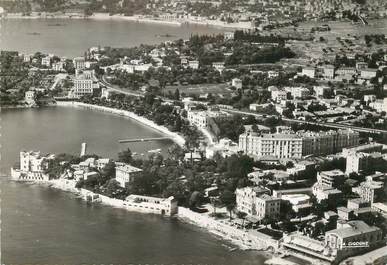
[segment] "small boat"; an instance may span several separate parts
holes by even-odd
[[[48,26],[64,26],[64,24],[56,23],[52,23],[48,24]]]
[[[39,35],[42,33],[36,32],[31,32],[26,34],[30,35]]]
[[[149,150],[148,153],[160,153],[161,151],[161,149],[156,149],[152,150]]]
[[[155,36],[159,38],[168,38],[175,37],[175,35],[167,34],[156,34]]]

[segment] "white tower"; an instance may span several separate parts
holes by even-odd
[[[87,148],[87,144],[86,143],[82,143],[81,148],[81,154],[80,155],[81,157],[86,155]]]

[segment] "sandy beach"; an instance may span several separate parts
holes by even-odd
[[[180,146],[184,146],[185,142],[184,137],[174,132],[169,131],[165,126],[158,125],[152,121],[136,114],[132,112],[111,108],[79,102],[71,101],[58,101],[56,106],[67,107],[71,107],[91,109],[104,112],[111,113],[117,115],[126,117],[137,121],[138,122],[158,131],[170,137],[174,142]]]
[[[201,20],[193,19],[187,19],[189,18],[174,20],[168,20],[145,16],[138,15],[130,16],[126,16],[119,14],[111,15],[107,13],[95,13],[90,16],[86,16],[80,13],[42,13],[33,12],[29,16],[25,16],[20,13],[8,13],[4,19],[80,19],[103,20],[113,20],[128,21],[142,23],[147,23],[160,24],[174,26],[181,26],[185,24],[193,24],[214,27],[220,28],[239,29],[254,29],[250,22],[227,23],[222,21],[217,20],[199,19]]]

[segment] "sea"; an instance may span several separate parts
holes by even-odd
[[[1,264],[23,265],[28,264],[124,264],[181,265],[186,264],[199,265],[262,265],[266,259],[264,253],[252,251],[230,250],[235,247],[229,243],[214,236],[201,229],[173,218],[168,218],[156,215],[136,213],[101,205],[90,205],[79,199],[75,195],[41,185],[14,182],[9,179],[10,167],[17,163],[20,150],[39,150],[42,154],[53,153],[65,153],[79,154],[82,142],[86,142],[88,153],[115,158],[119,151],[129,148],[139,156],[146,155],[149,149],[162,149],[163,154],[167,156],[167,150],[174,142],[168,141],[142,143],[120,144],[117,140],[138,137],[158,137],[160,133],[132,120],[120,116],[89,110],[61,107],[48,107],[40,109],[4,109],[0,111],[1,138],[0,183],[1,195]],[[169,34],[177,38],[187,38],[192,34],[216,34],[222,30],[203,26],[171,26],[120,21],[61,20],[4,20],[0,22],[0,50],[17,50],[24,53],[42,52],[71,57],[82,55],[85,50],[91,46],[131,47],[142,43],[149,44],[165,41],[155,35]]]

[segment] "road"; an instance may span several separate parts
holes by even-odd
[[[303,124],[307,124],[338,129],[351,129],[355,131],[376,134],[387,134],[387,130],[380,129],[366,128],[345,124],[332,123],[328,122],[318,122],[306,121],[281,117],[282,120],[287,122]],[[100,83],[110,89],[117,92],[132,96],[141,97],[145,95],[141,92],[129,91],[110,84],[106,81],[104,76],[100,82]],[[261,118],[268,116],[273,116],[279,118],[279,115],[269,115],[251,112],[249,111],[243,111],[232,109],[228,109],[219,107],[224,111],[231,113],[243,115],[250,115]],[[176,101],[163,97],[158,97],[167,102],[171,102]],[[204,104],[207,102],[200,102],[199,103]],[[191,102],[195,104],[198,102]]]
[[[144,94],[140,92],[129,91],[125,89],[123,89],[117,86],[115,86],[111,84],[106,81],[105,77],[104,75],[100,81],[100,84],[113,91],[127,95],[133,96],[140,97],[144,96]]]
[[[288,122],[304,124],[316,125],[326,127],[340,129],[351,129],[355,131],[362,132],[364,132],[376,134],[380,134],[384,133],[387,134],[387,130],[379,129],[367,128],[359,127],[351,125],[334,123],[326,122],[318,122],[306,121],[294,119],[285,118],[281,117],[282,120]],[[224,111],[237,114],[244,115],[250,115],[261,118],[263,117],[270,116],[279,117],[276,115],[268,115],[251,112],[247,111],[243,111],[231,109],[221,109]]]

